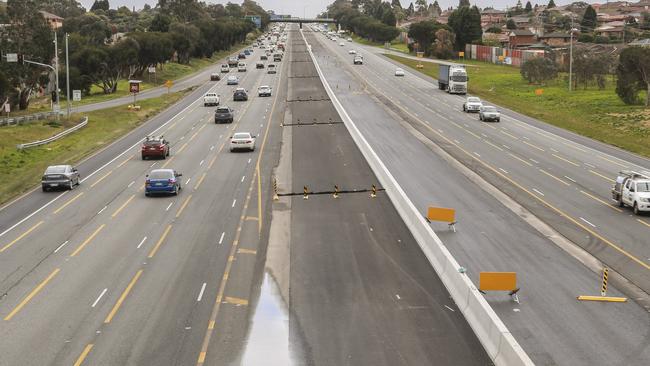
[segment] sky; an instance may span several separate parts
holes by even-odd
[[[308,17],[313,17],[324,11],[333,0],[256,0],[262,7],[268,10],[274,10],[276,14],[288,14],[301,17],[305,15]],[[514,6],[517,0],[470,0],[472,5],[477,5],[482,8],[489,6],[499,9],[504,9],[508,6]],[[147,3],[152,6],[156,5],[158,0],[109,0],[111,7],[116,8],[120,6],[136,7],[136,9],[140,9]],[[440,6],[444,9],[450,6],[458,6],[458,0],[439,0]],[[94,0],[79,0],[87,10],[92,6]],[[531,0],[531,4],[545,5],[549,0]],[[413,0],[400,0],[403,7],[408,7],[411,1],[416,2]],[[555,1],[557,5],[562,5],[574,2],[569,0]],[[212,0],[203,0],[209,3],[219,3],[226,4],[228,0],[224,1]],[[598,1],[589,0],[585,2],[592,3],[596,2],[603,3],[607,0]],[[241,0],[229,0],[235,3],[241,3]],[[521,0],[524,5],[526,0]],[[430,4],[434,0],[428,0]]]

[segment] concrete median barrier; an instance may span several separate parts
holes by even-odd
[[[358,129],[339,101],[324,77],[322,72],[309,46],[308,51],[324,86],[331,100],[344,122],[353,139],[364,156],[397,210],[431,264],[476,335],[495,364],[501,366],[528,365],[535,365],[532,361],[514,338],[488,303],[435,233],[426,220],[423,214],[419,212]]]

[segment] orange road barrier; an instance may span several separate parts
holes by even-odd
[[[520,290],[517,286],[517,279],[516,272],[480,272],[479,277],[479,290],[484,293],[487,291],[509,291],[509,294],[515,302],[519,303],[517,292]]]
[[[434,221],[447,222],[450,228],[456,233],[455,224],[457,223],[455,219],[455,209],[448,208],[432,207],[428,207],[427,215],[426,217],[429,222]]]

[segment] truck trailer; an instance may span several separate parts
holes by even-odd
[[[444,90],[448,93],[453,94],[461,94],[465,95],[467,92],[467,87],[468,77],[464,65],[456,64],[439,64],[439,72],[438,85],[440,90]]]

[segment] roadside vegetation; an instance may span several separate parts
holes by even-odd
[[[550,80],[546,80],[544,86],[531,84],[523,78],[519,68],[503,65],[498,65],[474,61],[463,61],[468,67],[469,80],[468,84],[470,93],[490,102],[574,132],[624,149],[650,158],[650,111],[638,104],[634,105],[625,104],[616,93],[616,81],[612,80],[612,76],[607,77],[601,90],[597,87],[581,88],[572,92],[568,91],[568,78],[566,74]],[[434,78],[438,78],[438,67],[436,63],[422,62],[424,66],[420,71]],[[386,56],[415,70],[418,61],[394,55]],[[640,91],[640,99],[645,99],[645,91]],[[536,95],[537,88],[543,90],[542,95]]]
[[[101,149],[176,102],[189,91],[183,91],[145,100],[137,103],[142,107],[139,111],[130,111],[124,106],[105,109],[77,115],[71,115],[70,120],[64,120],[60,123],[46,122],[39,122],[18,126],[0,127],[0,203],[6,202],[32,188],[39,183],[44,170],[48,165],[57,164],[74,164]],[[17,144],[35,141],[50,137],[64,130],[73,126],[81,120],[84,116],[88,116],[89,120],[87,126],[59,140],[46,145],[22,150],[16,148]]]
[[[355,34],[352,34],[351,37],[353,41],[364,45],[380,47],[384,48],[384,43],[374,42],[370,41]],[[396,51],[408,54],[409,53],[409,49],[406,43],[394,40],[390,42],[390,48]]]

